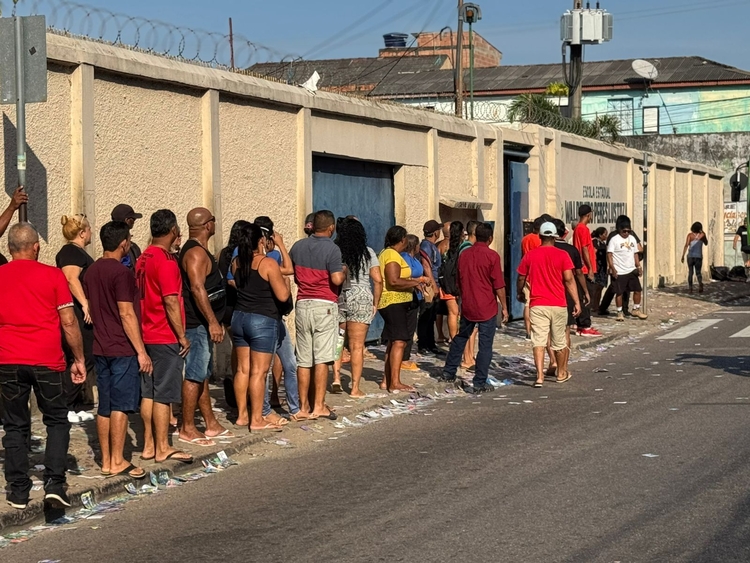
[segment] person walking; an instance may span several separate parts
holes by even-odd
[[[696,275],[698,282],[698,290],[701,294],[704,290],[702,273],[703,259],[703,247],[708,245],[708,240],[706,235],[700,222],[695,222],[687,236],[685,245],[683,251],[681,262],[685,264],[685,256],[687,252],[688,280],[689,293],[693,293],[693,275]]]
[[[247,425],[250,431],[281,431],[280,421],[264,417],[264,406],[267,395],[268,375],[277,350],[281,313],[278,305],[287,302],[291,294],[288,284],[275,260],[267,258],[265,254],[266,240],[260,227],[255,224],[250,224],[241,230],[237,255],[231,266],[238,293],[237,302],[232,320],[232,332],[234,344],[237,350],[238,367],[234,382],[238,411],[237,425]],[[246,408],[249,389],[250,409]]]
[[[216,218],[208,209],[200,207],[190,211],[187,216],[189,239],[181,248],[178,260],[183,286],[183,297],[185,316],[186,336],[191,346],[185,360],[185,376],[182,386],[182,422],[179,434],[179,441],[200,446],[215,446],[214,439],[235,438],[234,434],[219,423],[213,412],[209,389],[209,381],[212,371],[214,345],[223,342],[225,332],[221,322],[226,304],[226,292],[217,262],[208,249],[208,244],[216,229]],[[195,425],[195,412],[197,406],[200,410],[205,426],[205,432],[199,432]]]
[[[469,370],[474,370],[476,365],[476,353],[475,344],[478,334],[478,327],[475,327],[470,338],[468,340],[464,352],[461,364],[461,368]],[[469,220],[466,226],[466,238],[461,244],[459,248],[459,255],[476,243],[476,229],[482,222],[474,220]]]
[[[61,508],[72,506],[66,492],[66,467],[71,425],[67,417],[67,397],[61,391],[67,368],[73,384],[82,385],[86,378],[86,363],[79,323],[73,308],[74,302],[64,274],[58,269],[39,263],[39,235],[29,223],[16,223],[8,230],[8,249],[13,260],[0,268],[0,295],[7,296],[0,310],[0,387],[4,403],[4,435],[2,441],[5,453],[5,475],[8,502],[11,507],[21,510],[26,509],[33,483],[28,475],[31,422],[29,400],[32,387],[47,430],[43,478],[46,504]],[[61,344],[64,340],[72,356],[72,362],[68,366]]]
[[[631,233],[631,225],[629,221],[623,221],[619,227],[618,233],[609,240],[607,251],[608,265],[615,284],[617,312],[616,321],[621,322],[625,320],[623,309],[623,294],[633,292],[633,307],[632,316],[644,320],[649,317],[641,311],[642,286],[639,279],[643,273],[640,262],[638,243]]]
[[[591,295],[591,300],[590,309],[599,311],[602,293],[608,284],[607,251],[607,244],[608,230],[604,227],[598,227],[592,234],[593,243],[596,253],[597,270]]]
[[[548,214],[544,214],[533,221],[532,232],[523,237],[521,244],[522,258],[530,251],[541,246],[541,239],[539,235],[541,225],[546,222],[550,222],[554,219]],[[524,324],[526,332],[526,339],[530,341],[531,335],[531,326],[529,306],[529,289],[527,284],[524,288],[524,293],[526,298],[524,310]]]
[[[132,232],[136,220],[141,219],[143,215],[135,212],[131,206],[126,204],[119,204],[111,211],[111,219],[115,222],[122,222],[126,223]],[[131,240],[129,252],[123,258],[123,265],[134,271],[136,262],[142,253],[140,248],[135,242]]]
[[[419,247],[425,276],[430,278],[430,283],[435,292],[435,298],[428,303],[424,301],[420,307],[417,329],[417,350],[426,350],[433,353],[437,352],[437,343],[435,337],[435,326],[439,301],[439,289],[438,280],[440,267],[442,263],[442,256],[437,247],[437,243],[441,233],[442,226],[436,220],[430,220],[423,225],[423,239]]]
[[[385,357],[384,376],[380,387],[392,392],[399,391],[414,391],[412,387],[403,384],[400,379],[400,372],[405,348],[409,340],[413,338],[417,323],[418,308],[415,304],[414,290],[423,288],[428,281],[427,277],[412,279],[411,269],[401,255],[407,246],[407,230],[400,226],[394,226],[387,231],[384,243],[384,249],[379,256],[379,262],[384,284],[383,291],[378,304],[378,310],[384,321],[384,327],[380,339],[387,343]]]
[[[183,284],[177,257],[171,251],[180,234],[176,216],[171,210],[161,209],[152,214],[150,219],[151,245],[142,253],[136,264],[136,280],[141,296],[141,327],[147,354],[152,359],[153,375],[141,374],[141,415],[144,425],[144,444],[141,459],[146,460],[156,459],[157,464],[169,459],[192,464],[193,456],[169,446],[168,441],[172,403],[180,403],[185,359],[190,350],[190,341],[186,338],[183,297]]]
[[[543,386],[545,374],[545,352],[549,343],[556,357],[558,383],[564,383],[570,379],[565,353],[568,346],[566,338],[566,326],[568,315],[566,300],[566,292],[574,302],[573,315],[580,314],[579,294],[573,275],[573,264],[569,255],[565,251],[555,247],[555,242],[558,236],[558,230],[553,222],[545,222],[540,228],[541,246],[531,251],[524,256],[518,268],[517,294],[519,302],[526,303],[526,297],[523,291],[524,286],[528,281],[531,325],[531,337],[537,377],[534,386],[538,388]]]
[[[584,276],[585,286],[588,295],[594,292],[595,276],[597,271],[596,252],[589,227],[593,219],[593,211],[590,205],[583,203],[578,209],[579,221],[573,232],[573,246],[577,249],[581,256],[583,264],[582,272]],[[590,302],[587,300],[582,302],[582,310],[576,321],[578,335],[586,337],[597,337],[602,335],[599,331],[592,327]]]
[[[603,295],[600,302],[599,311],[599,316],[605,316],[609,315],[609,307],[615,298],[616,290],[616,285],[612,277],[610,283]],[[629,217],[625,215],[621,215],[616,218],[615,228],[608,236],[606,240],[607,247],[612,239],[617,236],[621,226],[625,224],[629,225],[631,221]],[[644,260],[643,248],[641,241],[637,234],[630,229],[630,234],[637,240],[639,259]],[[629,293],[623,293],[623,308],[626,315],[629,315]],[[608,262],[607,264],[607,273],[610,270]]]
[[[75,215],[73,216],[63,216],[61,220],[63,235],[67,242],[56,255],[56,266],[61,269],[67,280],[74,299],[74,311],[78,320],[83,340],[87,372],[86,386],[74,385],[68,376],[65,380],[65,392],[67,396],[69,408],[68,417],[71,424],[95,420],[95,416],[86,410],[94,406],[95,365],[93,352],[94,336],[88,300],[83,289],[83,283],[87,270],[95,261],[84,249],[91,243],[92,234],[90,225],[85,215]],[[73,363],[73,354],[66,350],[69,365]]]
[[[476,362],[476,369],[471,387],[464,387],[465,392],[477,394],[493,391],[494,387],[487,382],[492,355],[493,340],[497,326],[497,315],[501,314],[503,323],[508,322],[508,311],[504,278],[499,255],[489,247],[493,240],[493,227],[487,223],[481,223],[476,228],[476,242],[462,253],[458,262],[458,282],[462,303],[462,313],[460,327],[451,343],[441,379],[447,382],[457,382],[456,374],[467,343],[476,326],[479,332],[479,346]]]
[[[747,281],[750,282],[750,246],[748,246],[748,231],[746,223],[742,223],[738,228],[734,237],[732,248],[736,253],[738,243],[740,243],[740,251],[741,253],[743,266],[745,270]],[[2,236],[2,231],[0,228],[0,236]]]
[[[298,288],[296,308],[296,324],[298,379],[301,413],[334,420],[338,417],[325,403],[325,399],[329,368],[335,361],[338,335],[338,298],[341,286],[347,278],[342,265],[341,250],[331,240],[336,222],[333,213],[327,210],[321,210],[315,213],[312,223],[313,234],[295,243],[290,252],[294,267],[294,275]],[[311,382],[312,386],[313,405],[310,405]]]
[[[356,219],[344,218],[339,224],[335,243],[340,249],[343,263],[346,268],[346,278],[339,299],[339,328],[345,330],[349,345],[352,381],[351,385],[350,396],[357,398],[366,397],[365,393],[360,389],[360,385],[364,363],[365,340],[371,323],[377,311],[377,306],[384,287],[378,259],[373,249],[368,246],[367,236],[363,224]],[[338,392],[342,390],[340,375],[341,359],[334,363],[334,380],[332,384],[332,392]]]
[[[140,373],[151,375],[154,370],[142,339],[138,316],[140,305],[140,298],[133,272],[122,263],[122,259],[129,253],[130,229],[125,222],[109,222],[100,229],[100,239],[103,249],[103,256],[89,267],[83,285],[87,297],[94,330],[94,350],[99,398],[97,417],[97,429],[102,458],[101,475],[126,475],[138,479],[146,477],[146,471],[125,460],[124,449],[128,426],[128,415],[138,411],[140,396]]]

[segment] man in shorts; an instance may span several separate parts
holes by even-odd
[[[102,257],[88,268],[83,284],[84,291],[88,299],[93,326],[94,339],[93,350],[96,367],[99,401],[96,423],[102,455],[101,475],[126,475],[138,479],[145,477],[146,472],[125,460],[123,455],[128,426],[128,415],[138,411],[140,396],[140,373],[151,375],[154,370],[142,339],[138,315],[140,311],[140,298],[133,272],[123,264],[122,260],[130,251],[130,228],[126,222],[112,222],[105,224],[100,231],[100,239],[104,252]]]
[[[580,314],[580,304],[573,274],[573,264],[568,254],[564,251],[554,247],[558,234],[557,226],[550,222],[545,222],[540,229],[541,245],[524,256],[518,268],[517,295],[520,302],[527,301],[522,290],[528,279],[530,291],[530,302],[531,336],[537,378],[534,387],[542,387],[544,380],[545,351],[549,340],[557,361],[557,382],[562,383],[570,379],[565,352],[568,346],[566,339],[566,325],[568,317],[566,302],[566,290],[574,303],[573,316]]]
[[[633,292],[633,307],[632,316],[644,320],[649,317],[641,311],[642,288],[640,278],[643,273],[641,266],[637,239],[631,234],[631,225],[629,221],[620,224],[617,234],[608,242],[607,253],[608,264],[615,288],[617,311],[616,321],[621,322],[625,320],[623,309],[623,293]]]
[[[589,227],[593,219],[593,211],[590,205],[584,204],[578,208],[579,221],[574,230],[573,237],[573,245],[581,255],[582,263],[582,272],[585,277],[582,287],[587,289],[588,294],[594,291],[594,282],[596,271],[596,252]],[[575,320],[579,336],[590,337],[603,336],[599,331],[592,327],[590,300],[586,300],[583,304],[581,315]]]
[[[548,221],[552,221],[552,217],[546,213],[541,216],[536,218],[533,223],[532,232],[523,237],[521,243],[522,258],[530,251],[541,246],[541,240],[539,234],[540,229],[542,224]],[[523,290],[526,300],[526,305],[524,309],[524,324],[526,331],[526,339],[530,341],[531,335],[531,326],[529,314],[529,289],[527,283]]]
[[[290,254],[294,267],[294,274],[298,289],[296,308],[296,325],[298,380],[301,413],[336,420],[336,414],[325,405],[325,398],[329,369],[336,359],[336,349],[338,334],[338,295],[346,277],[342,263],[341,252],[331,239],[335,229],[335,217],[331,211],[322,210],[315,213],[312,226],[314,234],[293,244]],[[312,381],[314,402],[311,409],[309,394]]]
[[[159,463],[171,459],[192,464],[193,457],[181,451],[171,448],[168,441],[170,418],[170,404],[182,402],[182,376],[190,344],[186,336],[182,294],[182,280],[176,256],[170,252],[180,233],[175,214],[171,210],[163,209],[155,212],[150,219],[152,242],[136,263],[136,279],[141,295],[141,323],[144,343],[153,365],[153,376],[141,374],[141,414],[144,424],[144,445],[142,460],[154,459]]]

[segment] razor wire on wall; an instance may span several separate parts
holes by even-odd
[[[295,57],[256,43],[239,34],[233,34],[231,42],[229,33],[222,33],[174,25],[166,22],[128,15],[80,3],[62,0],[0,0],[0,7],[3,16],[45,15],[51,31],[67,35],[83,37],[106,43],[135,49],[150,53],[218,67],[246,69],[256,63]]]

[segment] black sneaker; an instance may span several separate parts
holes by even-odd
[[[437,348],[437,347],[429,350],[429,353],[436,356],[441,356],[446,355],[446,351],[445,353],[444,351]]]
[[[436,355],[430,350],[426,349],[419,349],[418,351],[419,355],[425,356],[430,357],[428,356],[432,356]]]
[[[451,376],[447,374],[443,373],[438,376],[437,380],[442,383],[455,383],[457,379],[456,376]]]
[[[27,508],[28,503],[28,499],[24,500],[20,500],[9,495],[7,498],[8,505],[15,509],[19,510],[23,510]]]
[[[480,386],[474,386],[466,390],[468,394],[469,393],[477,395],[485,393],[495,392],[495,388],[491,385],[488,382]]]
[[[47,492],[44,498],[45,502],[52,506],[54,508],[62,508],[71,507],[70,501],[67,495],[63,490],[52,492]]]

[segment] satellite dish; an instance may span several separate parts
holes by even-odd
[[[650,81],[654,81],[658,76],[658,71],[655,66],[651,63],[645,60],[638,59],[633,61],[632,66],[633,71],[640,76]]]

